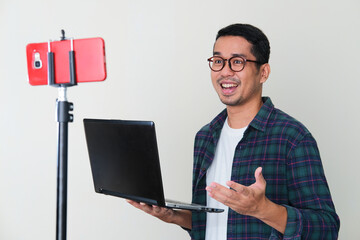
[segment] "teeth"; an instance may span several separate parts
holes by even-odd
[[[236,84],[224,83],[226,84],[221,84],[222,87],[225,88],[237,87],[237,85]]]

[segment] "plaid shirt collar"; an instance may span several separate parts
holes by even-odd
[[[251,122],[249,125],[254,128],[260,131],[264,132],[268,123],[268,121],[272,112],[274,108],[274,106],[270,98],[268,97],[263,97],[262,99],[263,103],[264,103],[259,111],[255,117]],[[221,130],[225,121],[227,117],[227,109],[224,109],[220,114],[216,116],[212,122],[211,120],[210,127],[211,130],[214,134],[214,138],[217,139],[219,138]]]

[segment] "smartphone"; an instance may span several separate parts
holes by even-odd
[[[65,84],[70,82],[70,75],[69,52],[73,49],[75,57],[75,74],[77,83],[86,82],[104,81],[106,77],[105,44],[103,38],[89,38],[85,39],[79,39],[48,42],[36,43],[31,43],[26,46],[28,76],[30,85],[48,85],[48,55],[49,49],[53,54],[54,84]]]

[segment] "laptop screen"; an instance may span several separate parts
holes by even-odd
[[[150,202],[156,201],[157,205],[164,206],[164,197],[158,153],[154,122],[150,121],[135,121],[91,119],[84,119],[85,133],[93,177],[95,192],[113,195],[138,201]]]

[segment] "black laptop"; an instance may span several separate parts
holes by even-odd
[[[169,200],[165,200],[164,196],[160,165],[157,144],[154,121],[146,121],[115,120],[93,119],[84,119],[84,126],[93,179],[95,190],[98,193],[115,196],[136,201],[168,208],[185,209],[195,211],[218,212],[223,212],[223,209],[212,208],[205,206],[194,204],[188,204]]]

